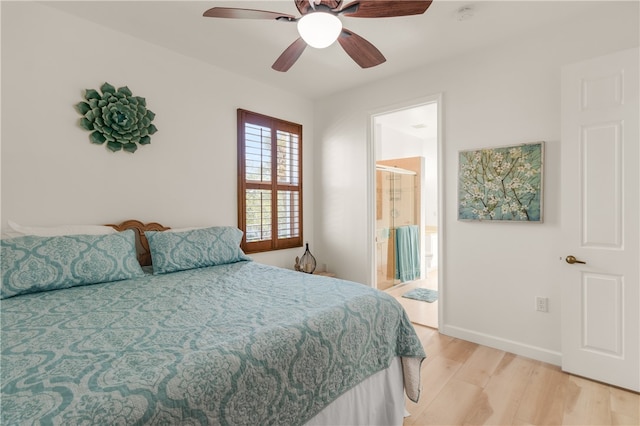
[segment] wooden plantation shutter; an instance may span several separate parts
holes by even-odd
[[[243,250],[248,253],[296,247],[302,246],[302,126],[297,124],[240,109],[238,109],[238,217],[239,227],[244,233],[242,244]]]

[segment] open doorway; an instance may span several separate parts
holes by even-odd
[[[438,155],[439,140],[438,123],[439,103],[437,99],[373,115],[372,120],[375,169],[375,234],[372,239],[375,246],[373,260],[375,264],[374,280],[376,288],[387,292],[397,298],[407,312],[411,321],[434,328],[438,328],[439,306],[439,279],[438,275],[439,253],[439,188]]]

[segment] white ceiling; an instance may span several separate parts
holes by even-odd
[[[204,11],[215,6],[234,7],[275,11],[298,16],[293,0],[233,1],[45,1],[47,5],[180,53],[265,83],[292,91],[313,100],[352,87],[368,83],[502,41],[554,22],[564,20],[581,13],[597,13],[608,1],[463,1],[435,0],[425,14],[419,16],[368,19],[341,17],[344,26],[373,43],[387,57],[387,62],[369,69],[360,69],[337,43],[325,49],[319,50],[308,47],[293,67],[286,74],[272,70],[271,65],[276,59],[298,36],[295,24],[268,20],[245,20],[206,18],[202,16]],[[473,6],[473,17],[460,21],[457,11],[464,6]]]
[[[416,138],[425,140],[429,139],[434,140],[437,138],[437,127],[438,123],[437,110],[437,103],[430,103],[375,116],[374,123],[382,126],[391,128],[403,133],[408,134]]]

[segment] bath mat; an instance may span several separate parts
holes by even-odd
[[[403,294],[402,297],[426,302],[431,303],[438,299],[438,291],[424,288],[416,288]]]

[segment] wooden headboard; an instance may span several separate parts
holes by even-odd
[[[137,220],[128,220],[118,224],[107,224],[118,231],[124,231],[130,229],[134,230],[136,237],[136,247],[138,255],[138,259],[141,266],[148,266],[152,264],[149,244],[144,234],[145,231],[163,231],[171,229],[155,222],[145,224]]]

